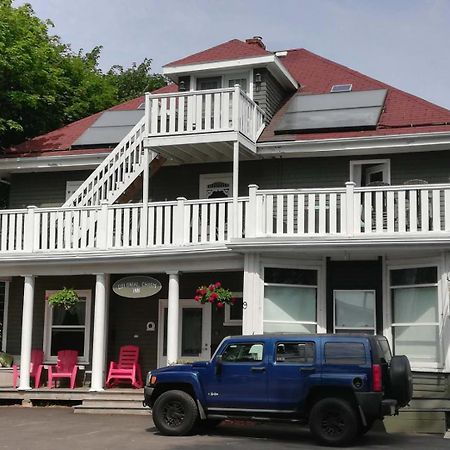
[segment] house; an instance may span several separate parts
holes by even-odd
[[[89,117],[9,149],[0,161],[1,180],[9,185],[8,209],[0,211],[0,306],[4,314],[2,349],[21,357],[23,368],[29,364],[31,348],[43,348],[47,363],[55,362],[56,350],[69,347],[79,350],[79,362],[91,376],[90,390],[100,391],[104,388],[105,362],[116,358],[121,344],[139,344],[143,370],[179,361],[209,358],[224,335],[285,331],[308,333],[381,333],[387,336],[395,353],[408,355],[414,372],[415,398],[406,421],[416,429],[446,430],[450,407],[450,311],[449,300],[450,250],[450,111],[302,49],[269,52],[259,36],[243,41],[236,39],[165,65],[164,74],[174,82],[157,91]],[[234,292],[238,305],[218,309],[192,301],[198,286],[218,281]],[[141,299],[120,297],[113,288],[127,276],[152,276],[163,288],[151,297]],[[63,286],[76,288],[83,300],[76,316],[56,317],[45,298]],[[31,388],[24,369],[19,390]]]

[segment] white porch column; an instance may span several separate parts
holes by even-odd
[[[32,275],[25,275],[24,278],[23,314],[22,319],[21,348],[20,380],[19,386],[19,390],[30,390],[30,368],[31,358],[32,338],[33,316],[34,293],[35,281],[35,277]]]
[[[263,324],[262,305],[264,284],[261,273],[262,270],[261,265],[260,254],[249,253],[245,255],[244,264],[243,300],[244,301],[243,310],[243,315],[242,334],[245,335],[259,334],[263,332]]]
[[[106,316],[107,294],[109,286],[109,275],[102,273],[96,275],[95,300],[94,325],[93,336],[92,367],[92,378],[90,391],[102,391],[103,389],[105,377],[105,351],[106,347],[105,343],[106,339]]]
[[[238,237],[239,233],[239,224],[238,203],[238,199],[239,191],[238,193],[239,183],[239,143],[237,140],[234,144],[233,151],[233,222],[232,237]]]
[[[168,309],[167,332],[167,364],[171,365],[176,363],[178,359],[179,323],[179,272],[170,272],[169,275],[168,298]]]

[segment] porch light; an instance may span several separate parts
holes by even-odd
[[[261,73],[257,72],[255,75],[254,80],[254,85],[255,91],[259,92],[261,87],[262,79]]]
[[[186,89],[185,85],[185,81],[183,80],[182,79],[179,83],[179,91],[185,91]]]

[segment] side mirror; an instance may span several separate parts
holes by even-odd
[[[218,355],[216,358],[215,374],[218,376],[221,375],[222,371],[223,362],[222,361],[222,355]]]

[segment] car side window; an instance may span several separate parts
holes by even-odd
[[[299,364],[309,364],[314,363],[315,355],[315,348],[313,342],[281,342],[277,343],[276,352],[276,363]]]
[[[366,363],[366,354],[364,345],[362,343],[348,342],[326,342],[324,354],[326,364],[338,364],[361,365]]]
[[[236,343],[228,345],[222,354],[222,362],[231,362],[235,363],[244,362],[261,362],[263,359],[263,343]]]

